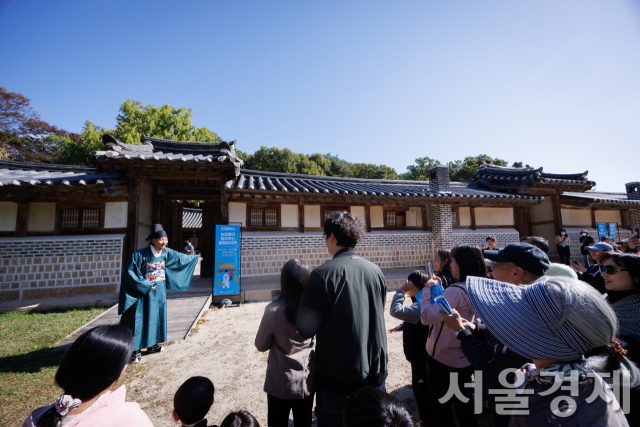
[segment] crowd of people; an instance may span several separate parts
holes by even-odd
[[[354,248],[365,236],[364,224],[352,214],[340,211],[326,218],[323,235],[331,260],[312,271],[304,260],[292,259],[281,270],[281,294],[266,307],[255,340],[256,349],[269,354],[264,387],[267,398],[269,427],[287,426],[292,412],[295,427],[312,426],[313,400],[318,426],[373,427],[456,426],[478,426],[477,414],[490,410],[494,426],[640,426],[639,396],[640,372],[634,362],[640,361],[640,260],[637,235],[615,247],[605,241],[596,243],[583,231],[580,241],[586,256],[582,264],[570,261],[569,238],[565,230],[555,240],[562,263],[549,262],[549,241],[537,236],[523,236],[522,241],[497,249],[495,236],[489,236],[484,250],[470,244],[436,250],[432,270],[412,272],[392,297],[389,315],[403,322],[387,330],[384,319],[387,287],[381,268],[358,255]],[[114,387],[140,345],[126,320],[119,325],[95,327],[77,339],[61,364],[54,380],[65,392],[54,404],[34,410],[22,426],[78,426],[153,425],[137,403],[125,402],[126,386]],[[190,377],[175,393],[172,419],[184,426],[207,427],[206,415],[214,403],[214,385],[205,377]],[[387,333],[401,332],[418,411],[417,415],[385,389],[388,372]],[[254,427],[260,424],[248,411],[228,413],[220,427]]]

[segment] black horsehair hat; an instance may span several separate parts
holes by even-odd
[[[164,237],[168,237],[161,224],[154,224],[153,227],[152,234],[148,235],[147,234],[146,240],[148,241],[149,240],[156,239]]]

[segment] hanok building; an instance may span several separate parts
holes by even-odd
[[[538,235],[550,240],[553,257],[555,236],[565,227],[572,239],[571,254],[579,258],[579,231],[586,228],[595,238],[597,222],[617,222],[620,240],[630,237],[630,227],[640,227],[640,183],[627,184],[627,193],[604,193],[592,191],[595,183],[587,179],[587,173],[570,175],[548,174],[538,170],[480,165],[480,171],[465,183],[449,182],[448,167],[440,164],[429,169],[429,181],[404,181],[357,179],[264,172],[242,169],[242,162],[236,155],[235,142],[207,143],[180,142],[147,137],[143,145],[128,145],[105,135],[105,150],[90,154],[94,167],[8,162],[0,162],[0,300],[34,299],[85,294],[112,293],[118,291],[122,267],[132,253],[148,244],[146,237],[153,223],[162,223],[170,238],[169,247],[182,251],[182,240],[191,238],[202,253],[201,277],[213,276],[215,224],[241,223],[242,227],[242,277],[258,279],[279,274],[281,266],[292,257],[303,258],[314,268],[329,259],[321,234],[323,221],[333,211],[350,211],[365,223],[368,233],[356,250],[387,272],[424,268],[437,249],[463,243],[485,246],[485,236],[496,235],[500,246],[519,241],[521,236]],[[183,209],[183,201],[201,200],[202,211]]]

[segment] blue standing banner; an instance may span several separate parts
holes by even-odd
[[[216,225],[214,281],[214,296],[231,295],[240,295],[240,246],[241,234],[240,225]]]
[[[599,241],[602,237],[606,237],[608,234],[607,223],[598,223],[597,226]]]
[[[609,232],[610,238],[611,236],[614,240],[615,242],[617,239],[617,223],[608,223]]]

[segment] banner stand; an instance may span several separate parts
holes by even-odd
[[[215,238],[213,243],[214,265],[214,272],[212,276],[212,288],[211,293],[212,297],[211,306],[219,305],[223,299],[230,299],[233,304],[242,305],[242,273],[241,269],[242,255],[242,223],[238,222],[230,222],[227,224],[216,224]],[[237,280],[237,290],[231,284]]]

